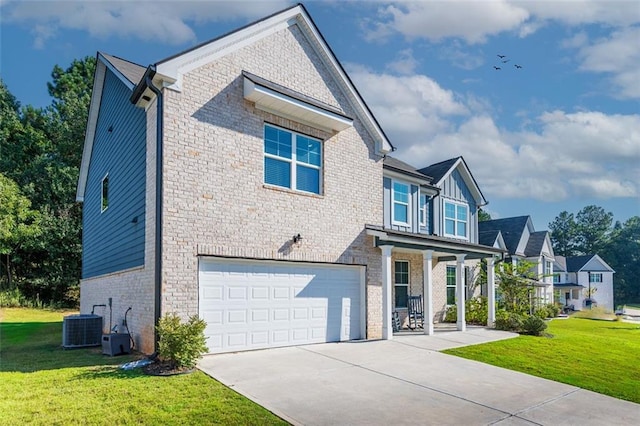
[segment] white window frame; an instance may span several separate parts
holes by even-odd
[[[407,260],[394,260],[394,276],[393,280],[394,284],[394,306],[396,301],[395,290],[398,287],[406,287],[407,291],[407,306],[401,307],[395,306],[396,309],[408,309],[408,301],[411,276],[410,262]],[[396,265],[399,263],[405,263],[407,266],[407,284],[402,283],[398,284],[396,281]]]
[[[104,177],[102,178],[100,187],[101,195],[100,203],[101,213],[102,213],[108,209],[109,205],[109,173],[106,173]],[[107,183],[107,185],[106,198],[105,196],[105,179]],[[106,206],[105,203],[105,199],[106,201]]]
[[[428,214],[427,216],[428,206],[428,200],[429,198],[427,194],[420,192],[419,195],[419,225],[426,228],[427,226],[427,222]],[[424,198],[424,204],[423,206],[422,202]]]
[[[445,284],[446,288],[445,297],[445,302],[447,306],[452,306],[456,304],[457,294],[457,270],[456,266],[452,265],[447,265],[445,269]],[[448,303],[449,302],[448,297],[449,289],[453,287],[454,293],[454,299],[452,304]],[[454,283],[450,285],[448,281],[449,275],[449,271],[453,269],[454,275]]]
[[[553,283],[555,284],[559,284],[561,280],[560,274],[554,274],[553,277]]]
[[[291,186],[287,187],[264,182],[265,185],[278,188],[284,188],[308,194],[323,195],[323,181],[324,145],[321,139],[300,133],[278,126],[268,123],[264,123],[263,130],[263,158],[270,158],[289,163],[290,177]],[[290,133],[292,136],[291,158],[282,157],[277,155],[267,153],[264,149],[266,128],[268,126],[286,132]],[[297,144],[298,136],[314,140],[320,143],[320,166],[297,161]],[[296,185],[297,181],[297,165],[313,169],[319,170],[319,191],[318,193],[297,189]],[[265,167],[263,161],[263,168]],[[264,172],[263,179],[264,181]]]
[[[553,274],[553,267],[552,262],[546,259],[544,260],[545,264],[545,270],[544,272],[545,276],[549,276]]]
[[[588,276],[589,282],[592,283],[602,283],[603,281],[603,275],[602,273],[590,272]],[[598,280],[596,280],[596,277],[598,277]]]
[[[412,209],[411,211],[412,203],[411,185],[410,183],[398,180],[391,180],[391,204],[392,224],[395,225],[405,227],[410,227],[412,218]],[[396,201],[394,196],[395,194],[395,184],[403,185],[407,187],[408,200],[406,204],[402,202],[398,202],[398,204],[407,205],[407,222],[396,220],[395,215],[395,208]]]
[[[442,232],[444,236],[458,239],[469,240],[470,228],[470,223],[471,219],[468,204],[461,202],[448,199],[443,199],[442,210],[442,219],[443,217],[442,226]],[[447,203],[452,204],[455,206],[456,217],[454,219],[454,234],[448,234],[446,231],[446,221],[451,219],[446,217],[446,207]],[[457,207],[462,205],[466,210],[466,215],[467,219],[463,222],[457,218]],[[457,235],[458,223],[465,223],[466,227],[466,236],[461,236]]]

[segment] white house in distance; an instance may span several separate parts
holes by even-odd
[[[571,307],[575,310],[581,310],[593,306],[597,306],[609,311],[614,311],[613,286],[613,276],[615,272],[599,255],[594,254],[572,257],[555,256],[554,269],[554,288],[555,300],[567,307]]]

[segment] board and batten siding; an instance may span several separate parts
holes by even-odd
[[[105,75],[103,91],[84,197],[83,216],[83,252],[82,277],[88,278],[124,270],[144,265],[145,235],[146,146],[146,131],[145,112],[128,102],[132,92],[108,69]],[[108,197],[109,205],[105,212],[101,212],[102,180],[108,173],[109,179]]]
[[[393,213],[392,190],[393,180],[388,177],[383,177],[383,191],[384,213],[384,228],[407,232],[411,232],[416,233],[420,232],[419,217],[419,187],[416,185],[406,181],[399,181],[410,185],[410,213],[410,226],[399,226],[393,224]],[[423,227],[423,232],[427,232],[426,231]]]
[[[469,208],[468,226],[469,228],[469,242],[474,243],[478,243],[478,235],[477,214],[478,206],[472,194],[459,171],[455,169],[444,178],[441,185],[441,190],[439,196],[435,197],[433,201],[434,210],[433,225],[438,235],[444,236],[444,199],[467,204]]]

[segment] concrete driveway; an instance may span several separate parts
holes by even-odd
[[[635,424],[640,416],[640,405],[620,400],[571,386],[492,366],[439,353],[442,349],[511,337],[514,334],[484,329],[474,329],[463,333],[458,332],[438,333],[434,336],[414,335],[396,336],[390,341],[365,341],[323,344],[206,356],[198,365],[204,372],[293,424],[308,425],[376,425],[380,424],[497,425],[612,425]]]

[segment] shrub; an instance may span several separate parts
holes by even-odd
[[[550,303],[546,305],[546,308],[549,314],[549,317],[552,318],[556,317],[559,315],[561,307],[560,309],[560,306],[558,304]]]
[[[545,321],[537,316],[533,315],[526,317],[522,323],[522,330],[524,334],[536,336],[541,336],[546,329],[547,325]]]
[[[544,319],[550,317],[550,315],[549,310],[545,307],[538,307],[534,312],[534,316],[539,317],[537,318]]]
[[[468,324],[486,325],[488,313],[488,303],[486,297],[479,296],[475,298],[467,300],[465,303],[465,319]],[[445,315],[444,322],[455,323],[457,320],[457,305],[451,305],[447,307]]]
[[[496,314],[495,328],[499,330],[518,332],[522,329],[522,324],[524,319],[523,315],[514,312],[510,312],[503,310],[499,310]]]
[[[201,357],[207,351],[206,340],[204,335],[204,331],[206,327],[205,321],[195,316],[190,317],[188,321],[183,323],[177,315],[173,314],[168,314],[160,319],[156,328],[159,336],[158,347],[158,353],[161,360],[173,363],[176,368],[193,368]]]

